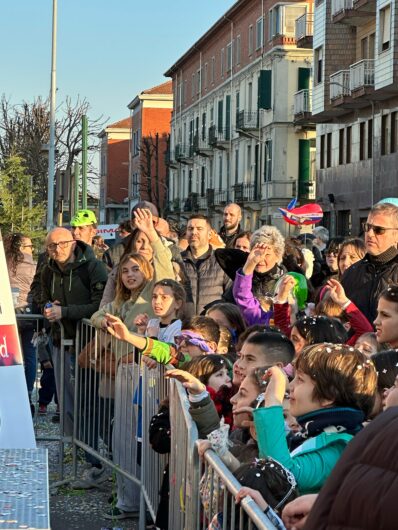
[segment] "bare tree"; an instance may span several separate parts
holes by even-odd
[[[26,102],[16,105],[11,104],[3,95],[0,101],[0,168],[5,166],[7,159],[12,156],[19,156],[23,159],[27,172],[32,178],[32,186],[38,190],[37,199],[45,201],[47,194],[48,153],[43,148],[49,141],[49,102],[37,97],[32,103]],[[81,151],[81,141],[82,137],[81,122],[83,115],[89,115],[90,106],[87,100],[78,98],[74,103],[69,97],[57,107],[56,133],[56,169],[65,170],[70,170]],[[101,116],[95,119],[88,119],[89,126],[88,131],[88,179],[93,182],[98,180],[99,176],[93,161],[94,156],[99,148],[97,136],[107,121]]]
[[[164,134],[160,137],[158,133],[154,136],[150,135],[142,138],[140,149],[140,169],[141,179],[139,184],[140,196],[144,199],[146,199],[155,204],[160,212],[163,212],[167,195],[167,169],[164,162],[164,159],[162,164],[160,159],[165,156],[169,140],[168,135]]]

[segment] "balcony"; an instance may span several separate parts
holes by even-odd
[[[348,102],[346,100],[351,100],[350,83],[350,70],[340,70],[330,76],[330,99],[331,103],[335,106],[343,105]]]
[[[351,94],[353,98],[373,93],[375,81],[375,59],[365,59],[367,60],[362,60],[350,66],[350,78],[349,78]]]
[[[312,49],[313,45],[313,29],[314,17],[313,13],[306,13],[295,21],[295,34],[298,48],[308,48]]]
[[[174,156],[176,161],[187,164],[192,163],[193,150],[192,146],[190,146],[187,144],[183,144],[179,143],[181,144],[176,144],[175,148],[175,152]]]
[[[194,192],[191,192],[188,197],[183,200],[183,211],[186,212],[198,212],[199,208],[199,197],[198,193]]]
[[[312,119],[312,90],[308,89],[304,89],[299,91],[294,94],[294,123],[297,125],[301,125],[310,124]]]
[[[291,198],[296,196],[296,190],[297,186],[296,181],[292,180],[286,181],[282,181],[272,180],[264,183],[264,193],[263,198],[267,201],[272,199],[277,200],[283,199],[284,200],[290,200]]]
[[[226,204],[227,200],[227,191],[225,190],[214,190],[214,206],[223,206]]]
[[[221,150],[225,150],[228,146],[230,142],[231,136],[231,128],[219,128],[212,124],[208,131],[208,141],[210,146]]]
[[[258,201],[258,195],[257,190],[254,184],[250,184],[240,183],[233,186],[233,197],[234,202],[238,204],[242,204],[245,202]]]
[[[376,17],[375,0],[331,0],[331,15],[333,23],[341,23],[353,26],[362,26]]]
[[[236,127],[238,131],[253,130],[257,130],[259,127],[259,111],[242,111],[244,110],[237,112],[236,121]]]
[[[181,199],[179,198],[174,198],[172,201],[172,208],[173,212],[178,213],[181,211]]]
[[[213,153],[213,149],[209,146],[209,142],[201,135],[197,134],[194,136],[193,143],[193,150],[194,154],[201,156],[208,157],[212,155]]]

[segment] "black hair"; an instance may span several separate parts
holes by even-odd
[[[384,351],[373,354],[370,358],[373,362],[375,366],[377,373],[377,386],[379,391],[383,391],[385,388],[389,388],[394,385],[395,379],[398,374],[398,351],[394,349]]]
[[[17,266],[24,261],[24,256],[22,251],[21,251],[23,240],[27,237],[21,233],[13,233],[8,235],[4,239],[4,249],[8,268],[11,270],[13,274],[16,274]]]
[[[294,324],[301,336],[306,340],[308,345],[326,342],[336,344],[343,344],[347,342],[348,336],[343,324],[338,319],[321,316],[307,317],[307,316],[297,320]]]
[[[264,365],[272,366],[278,363],[282,363],[286,365],[292,362],[295,352],[293,344],[288,338],[288,337],[280,333],[274,332],[258,332],[247,338],[245,342],[249,344],[260,346],[265,357]]]

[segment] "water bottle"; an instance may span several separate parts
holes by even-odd
[[[47,302],[44,307],[45,309],[53,307],[53,304],[51,302]]]

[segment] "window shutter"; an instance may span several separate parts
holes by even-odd
[[[299,197],[304,197],[308,196],[309,191],[310,171],[310,140],[299,139],[299,159],[298,170],[299,192]]]
[[[298,91],[306,89],[309,89],[309,85],[311,73],[311,69],[307,68],[299,67],[298,70]]]
[[[261,70],[260,75],[258,81],[258,108],[267,109],[272,109],[271,103],[272,87],[272,70]]]

